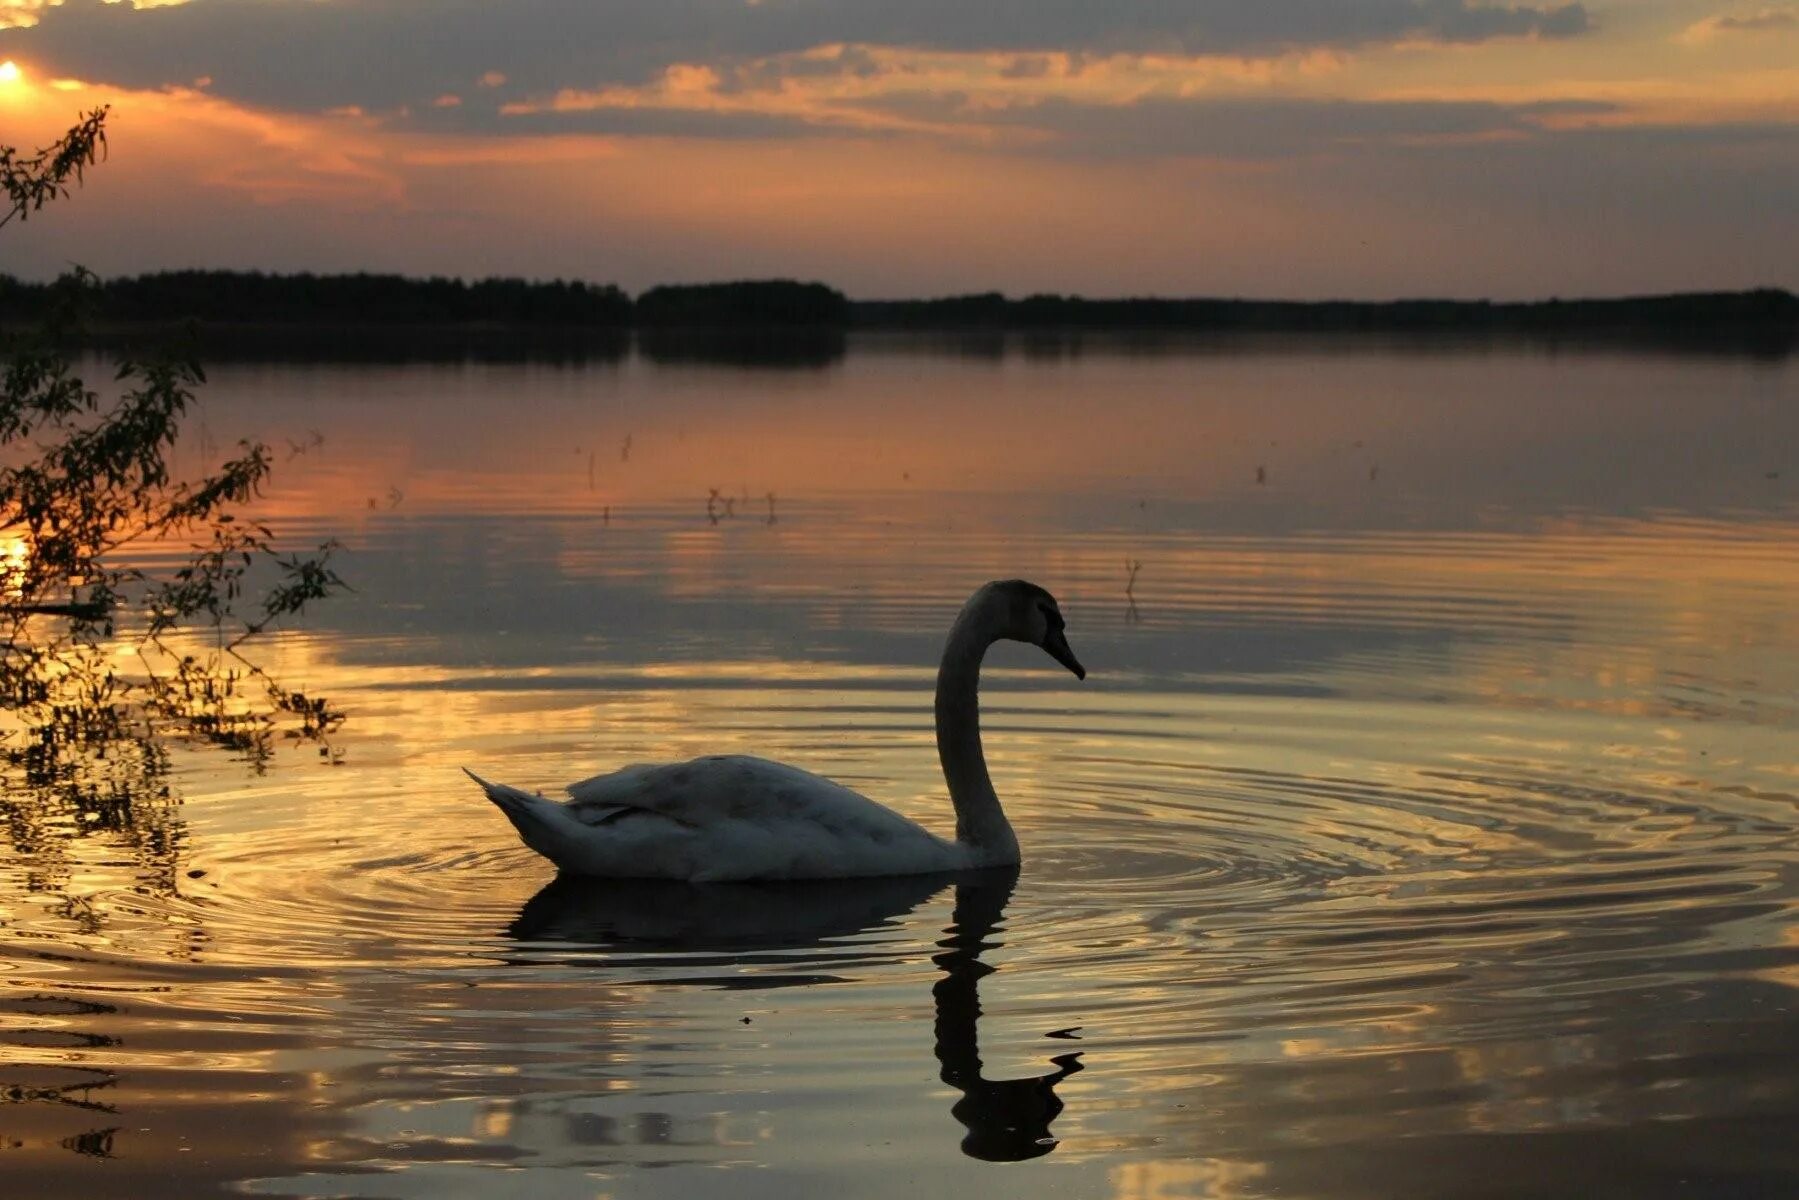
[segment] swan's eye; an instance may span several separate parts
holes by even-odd
[[[1065,623],[1059,611],[1047,605],[1039,605],[1039,610],[1044,617],[1048,628],[1053,631],[1060,630],[1065,627]]]

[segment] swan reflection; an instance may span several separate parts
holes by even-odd
[[[968,1156],[989,1161],[1019,1161],[1046,1155],[1058,1145],[1049,1128],[1064,1106],[1054,1089],[1058,1082],[1082,1069],[1080,1051],[1051,1057],[1055,1072],[1017,1079],[988,1080],[978,1051],[977,1028],[981,1013],[977,981],[997,969],[979,961],[981,952],[1004,944],[989,938],[1004,930],[1000,923],[1018,877],[1015,868],[957,884],[953,921],[933,960],[944,973],[933,987],[935,1014],[935,1051],[942,1081],[962,1093],[951,1113],[967,1130],[961,1147]]]
[[[695,884],[667,881],[611,881],[559,876],[530,899],[507,929],[508,936],[525,941],[561,941],[601,947],[736,952],[816,946],[831,940],[894,925],[927,900],[954,885],[953,918],[932,960],[943,973],[933,986],[935,1051],[942,1081],[960,1093],[950,1112],[966,1131],[960,1147],[969,1156],[990,1161],[1018,1161],[1047,1155],[1057,1145],[1049,1127],[1064,1107],[1055,1084],[1082,1069],[1079,1051],[1051,1057],[1052,1072],[1018,1079],[986,1079],[978,1046],[979,980],[996,969],[980,961],[982,953],[1003,944],[995,939],[1018,877],[1016,867],[949,876],[920,876],[795,883]],[[828,977],[805,973],[784,982],[804,984]],[[735,986],[771,986],[746,977]]]
[[[561,874],[528,900],[506,932],[513,938],[529,941],[564,941],[601,946],[662,947],[686,951],[779,949],[809,946],[893,924],[948,885],[950,879],[941,875],[802,882],[696,884],[661,880],[604,880]]]

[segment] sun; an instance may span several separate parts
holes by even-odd
[[[15,84],[21,79],[22,72],[16,63],[10,60],[0,62],[0,86]]]

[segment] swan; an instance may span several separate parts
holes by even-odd
[[[626,879],[663,879],[703,882],[862,878],[971,870],[1019,863],[1019,844],[991,784],[982,749],[978,721],[978,675],[986,648],[1002,638],[1036,644],[1082,680],[1086,673],[1066,641],[1064,621],[1054,596],[1034,583],[1012,580],[987,583],[975,591],[953,623],[942,657],[935,695],[936,740],[956,819],[956,837],[950,841],[837,783],[787,764],[741,755],[708,756],[681,763],[631,766],[568,786],[570,801],[559,802],[469,774],[512,823],[526,845],[573,875]]]

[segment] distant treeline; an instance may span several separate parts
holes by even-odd
[[[1142,298],[1101,300],[1047,294],[1014,299],[995,293],[939,299],[859,302],[852,306],[856,323],[864,327],[952,330],[990,328],[1027,330],[1048,329],[1187,330],[1213,332],[1339,333],[1378,332],[1567,333],[1736,327],[1799,333],[1799,297],[1779,289],[1740,292],[1696,293],[1612,299],[1518,302],[1410,300],[1384,302]]]
[[[634,300],[615,285],[558,280],[419,278],[367,273],[327,275],[195,270],[157,273],[99,281],[87,296],[90,319],[99,324],[133,324],[187,320],[240,325],[383,325],[398,326],[504,325],[569,328],[692,327],[757,325],[847,327],[851,308],[843,294],[822,284],[775,280],[652,288]],[[49,308],[57,285],[26,282],[0,274],[0,320],[35,319]]]
[[[97,322],[130,324],[187,320],[232,324],[530,325],[576,327],[630,325],[633,309],[632,300],[616,286],[573,282],[492,278],[473,282],[437,277],[420,279],[368,273],[328,275],[194,270],[166,272],[104,280],[92,292],[90,318]],[[27,283],[0,275],[0,320],[35,317],[47,307],[55,285]]]
[[[179,270],[103,281],[90,294],[90,321],[100,329],[160,326],[191,319],[213,328],[466,329],[612,333],[690,330],[904,330],[951,333],[966,331],[1156,331],[1209,334],[1362,334],[1566,337],[1708,343],[1783,354],[1799,346],[1799,297],[1779,289],[1587,300],[1519,302],[1424,300],[1378,302],[1215,299],[1093,299],[1039,294],[1019,299],[988,293],[936,299],[852,301],[826,284],[773,280],[655,287],[634,298],[612,284],[494,278],[477,281],[370,274],[329,275]],[[48,310],[54,286],[0,276],[0,324],[34,319]]]

